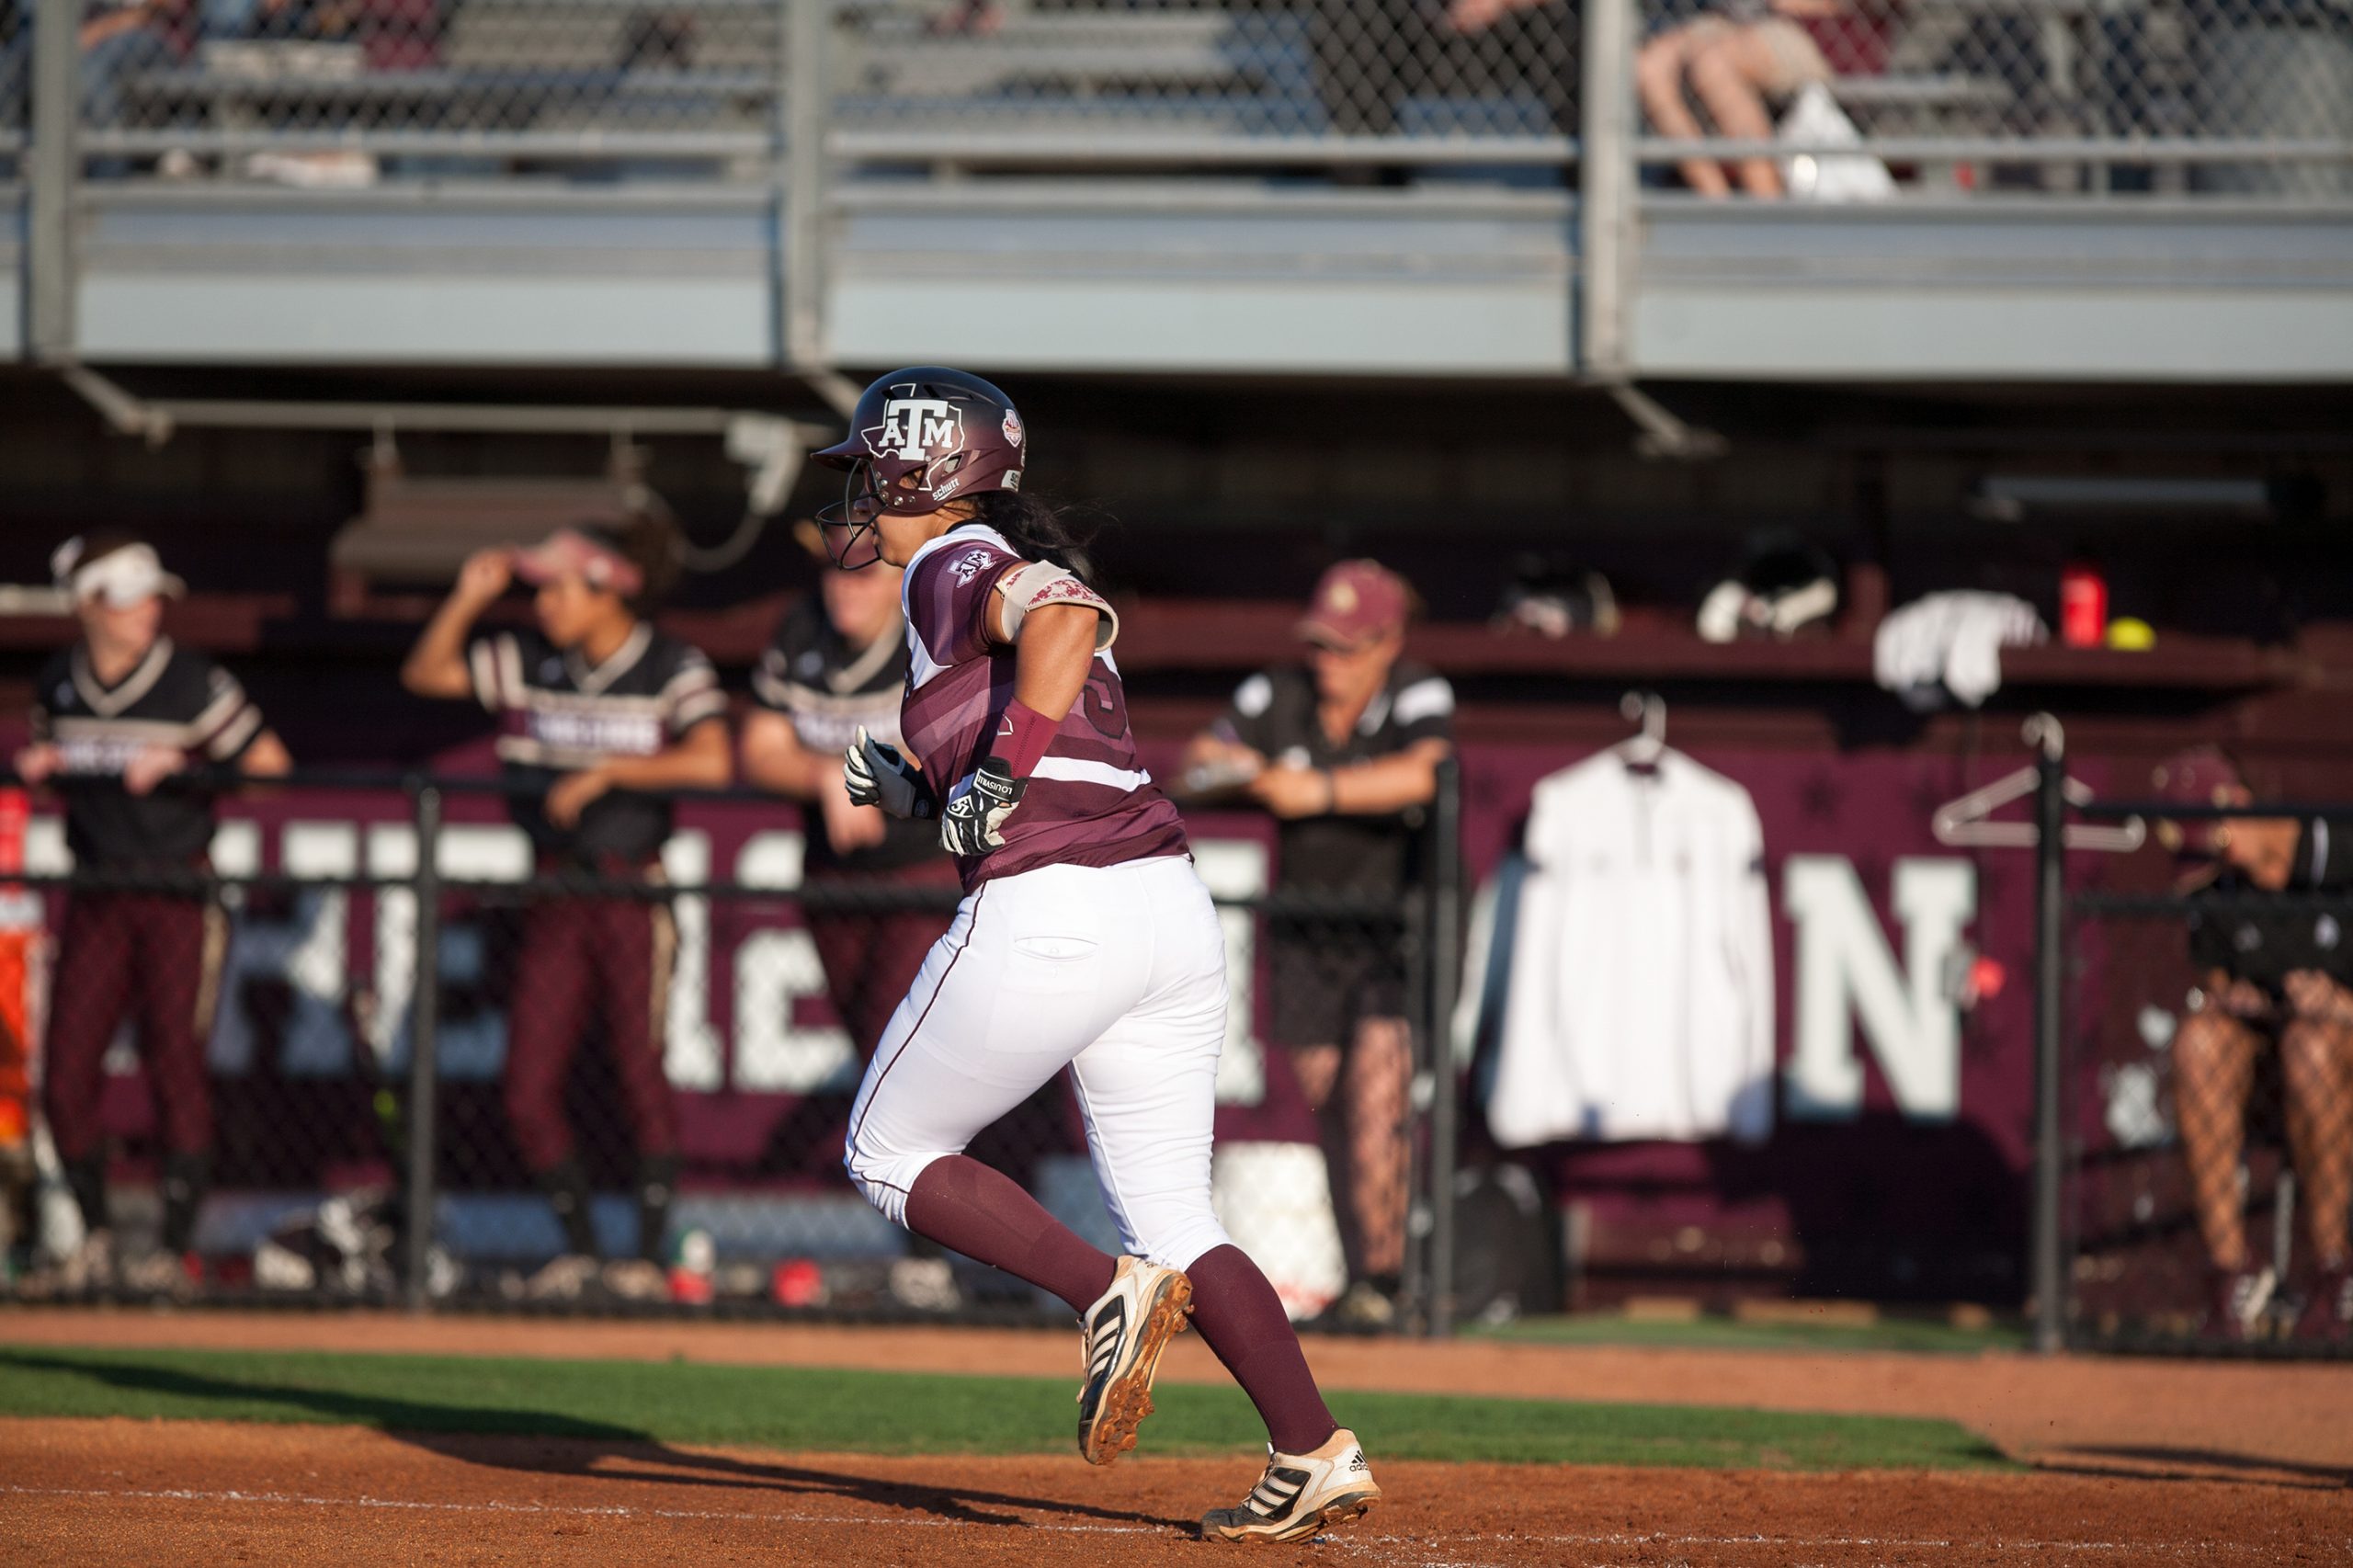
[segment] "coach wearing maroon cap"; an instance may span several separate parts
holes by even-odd
[[[1236,689],[1229,710],[1188,748],[1187,767],[1245,777],[1247,796],[1280,820],[1279,887],[1401,896],[1418,876],[1415,855],[1424,809],[1435,799],[1438,767],[1451,752],[1452,690],[1439,675],[1401,656],[1416,597],[1403,578],[1370,559],[1340,562],[1324,574],[1297,629],[1309,658],[1252,676]],[[1327,1150],[1336,1168],[1354,1282],[1341,1307],[1342,1317],[1369,1325],[1388,1322],[1403,1266],[1409,1157],[1405,1132],[1412,1061],[1410,1028],[1404,1017],[1404,958],[1395,946],[1331,919],[1268,921],[1272,1024],[1276,1042],[1287,1047],[1304,1094],[1325,1119]]]

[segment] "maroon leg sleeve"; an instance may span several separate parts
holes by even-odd
[[[1229,1243],[1198,1258],[1187,1271],[1193,1287],[1193,1325],[1256,1406],[1277,1451],[1294,1454],[1313,1452],[1338,1429],[1312,1377],[1296,1335],[1272,1286],[1245,1253]]]
[[[602,974],[607,1040],[628,1108],[640,1158],[675,1154],[678,1142],[675,1100],[664,1066],[666,1004],[675,955],[675,926],[667,905],[629,899],[602,899],[589,906],[597,931],[597,956]]]
[[[72,1164],[101,1146],[99,1116],[104,1053],[123,1015],[129,995],[131,933],[121,911],[125,894],[85,893],[70,896],[62,919],[46,1039],[42,1092],[44,1114],[61,1160]]]
[[[526,1165],[535,1174],[547,1172],[571,1155],[574,1142],[564,1119],[563,1096],[565,1075],[582,1031],[593,953],[582,937],[585,925],[577,901],[551,899],[534,903],[523,913],[521,944],[515,964],[507,1011],[508,1048],[502,1088],[512,1131]]]
[[[1046,1211],[1020,1187],[994,1169],[961,1153],[934,1160],[916,1179],[907,1198],[905,1215],[909,1229],[955,1251],[1003,1269],[1059,1297],[1081,1313],[1111,1286],[1117,1261],[1086,1243]]]
[[[165,1147],[175,1153],[201,1153],[211,1148],[212,1128],[206,1039],[210,987],[220,961],[205,904],[194,899],[137,894],[135,976],[140,1022],[140,1045]]]

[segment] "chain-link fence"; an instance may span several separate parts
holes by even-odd
[[[1086,131],[1131,140],[1134,152],[1182,160],[1210,138],[1393,137],[1402,141],[1543,135],[1574,130],[1576,17],[1569,6],[1436,6],[1411,0],[1198,3],[1035,6],[984,1],[964,6],[875,10],[857,19],[836,108],[846,124],[1008,132]]]
[[[30,12],[14,4],[0,8],[0,177],[16,177],[21,171],[21,159],[29,123],[32,26]]]
[[[522,176],[545,166],[586,176],[765,176],[778,135],[787,9],[769,0],[158,0],[120,13],[119,26],[85,25],[81,65],[81,141],[100,173],[135,169],[184,177],[213,173],[323,188],[360,187],[392,176]]]
[[[1286,157],[1310,164],[1331,157],[1330,138],[1381,138],[1408,158],[1463,139],[1547,138],[1541,157],[1561,162],[1574,121],[1576,15],[1566,6],[1312,3],[1037,5],[1013,0],[821,5],[808,40],[824,56],[794,79],[787,54],[795,7],[785,0],[157,0],[83,29],[82,142],[102,173],[153,169],[185,177],[220,172],[334,188],[364,186],[390,176],[525,174],[538,165],[595,174],[769,177],[768,161],[790,132],[788,96],[814,95],[810,123],[843,132],[855,157],[1067,164],[1077,148],[1115,162],[1266,161],[1273,140]]]
[[[341,189],[404,177],[567,176],[768,182],[793,133],[822,135],[847,165],[1074,169],[1324,166],[1404,179],[1417,165],[1558,166],[1624,152],[1610,128],[1586,124],[1583,60],[1620,53],[1636,159],[1653,183],[1714,194],[1869,200],[1906,190],[2192,194],[2323,198],[2353,194],[2353,6],[2343,0],[147,0],[96,12],[80,23],[80,125],[91,172],[241,176]],[[10,8],[0,64],[0,149],[28,97],[32,6]]]
[[[265,816],[225,820],[205,871],[133,880],[66,870],[52,827],[36,820],[30,889],[6,939],[23,954],[47,1119],[29,1219],[16,1236],[18,1292],[54,1299],[203,1295],[589,1308],[1036,1315],[1061,1310],[1025,1284],[927,1244],[892,1225],[850,1187],[841,1159],[863,1067],[961,896],[946,861],[856,879],[804,880],[800,833],[750,798],[690,797],[657,865],[540,864],[490,790],[462,784],[344,793],[296,779]],[[1219,1080],[1213,1203],[1300,1317],[1334,1310],[1355,1279],[1381,1281],[1384,1301],[1421,1305],[1433,1227],[1408,1220],[1434,1178],[1428,1093],[1415,1094],[1444,986],[1432,979],[1434,898],[1278,892],[1263,824],[1194,824],[1194,854],[1225,924],[1231,1003]],[[1107,1250],[1120,1244],[1097,1187],[1076,1099],[1059,1074],[971,1148]]]
[[[2077,950],[2102,978],[2074,1039],[2079,1055],[2074,1070],[2073,1335],[2083,1343],[2125,1346],[2265,1346],[2310,1352],[2353,1352],[2353,1299],[2347,1296],[2348,1199],[2353,1197],[2353,890],[2263,892],[2244,886],[2175,895],[2090,894],[2074,900]]]
[[[1949,194],[1994,190],[2342,197],[2353,193],[2353,8],[2333,0],[1781,0],[1770,5],[1703,5],[1691,0],[1653,0],[1645,6],[1634,81],[1650,137],[1643,155],[1659,176],[1701,195],[1801,196],[1837,201],[1885,198],[1910,185]],[[1688,138],[1713,142],[1705,152],[1669,145]]]

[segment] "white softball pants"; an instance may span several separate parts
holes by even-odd
[[[1179,1269],[1228,1240],[1210,1207],[1215,1069],[1225,1030],[1224,938],[1209,895],[1187,858],[1162,858],[1106,868],[1055,866],[991,881],[965,898],[881,1040],[853,1107],[844,1164],[861,1193],[902,1226],[909,1190],[929,1163],[954,1153],[1070,1065],[1098,1183],[1129,1252]]]

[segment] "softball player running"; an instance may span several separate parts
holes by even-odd
[[[1082,1315],[1084,1362],[1077,1440],[1088,1462],[1107,1465],[1135,1442],[1158,1358],[1190,1317],[1267,1422],[1271,1457],[1262,1481],[1240,1505],[1204,1516],[1203,1536],[1231,1541],[1301,1540],[1368,1510],[1381,1496],[1358,1440],[1327,1412],[1273,1287],[1222,1231],[1210,1205],[1213,1083],[1226,1006],[1222,934],[1174,808],[1138,764],[1111,646],[1118,623],[1054,511],[1021,493],[1027,430],[1005,392],[952,369],[915,368],[885,375],[860,396],[847,440],[814,456],[848,473],[846,499],[828,519],[835,559],[848,570],[882,561],[902,567],[911,661],[902,726],[911,757],[860,733],[845,760],[851,796],[902,817],[938,818],[967,894],[882,1037],[854,1105],[845,1165],[868,1199],[910,1230],[1054,1292]],[[1074,1078],[1098,1180],[1127,1254],[1115,1259],[1084,1242],[1004,1176],[961,1153],[971,1139],[1067,1065]]]

